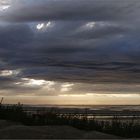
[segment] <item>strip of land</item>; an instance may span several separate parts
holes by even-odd
[[[116,136],[102,133],[96,131],[92,131],[88,132],[81,130],[68,126],[25,126],[19,123],[12,122],[3,120],[1,120],[0,123],[0,139],[90,139],[116,139],[121,138]]]

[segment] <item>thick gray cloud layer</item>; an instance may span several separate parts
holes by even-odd
[[[17,0],[16,2],[12,1],[13,5],[12,9],[8,11],[8,15],[4,15],[4,18],[8,20],[23,21],[27,21],[56,20],[92,20],[96,21],[115,20],[123,20],[128,19],[129,21],[130,16],[132,17],[138,14],[140,4],[139,4],[138,0],[130,1],[132,0],[106,0],[108,1],[100,0],[101,1],[95,0],[39,0],[36,2],[33,0],[29,0],[29,2],[26,0],[22,0],[24,1]],[[14,5],[15,5],[17,6],[15,8]]]
[[[140,37],[140,25],[140,14],[139,16],[140,8],[140,1],[136,0],[105,0],[48,0],[25,0],[21,1],[19,0],[15,1],[13,0],[9,9],[0,13],[0,70],[15,70],[17,69],[21,71],[18,75],[10,78],[4,77],[0,78],[1,88],[8,87],[6,85],[11,88],[18,88],[13,83],[20,81],[21,78],[28,77],[35,79],[55,80],[58,81],[81,82],[99,84],[109,84],[113,83],[122,84],[140,84]],[[41,24],[43,21],[44,25],[40,30],[36,29],[37,24]]]

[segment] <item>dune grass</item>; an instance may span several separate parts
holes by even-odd
[[[88,131],[92,131],[94,130],[102,132],[119,136],[127,138],[140,138],[140,123],[134,123],[135,119],[136,118],[132,118],[132,120],[125,122],[127,121],[121,121],[121,119],[120,118],[115,116],[109,121],[101,121],[97,120],[93,115],[93,118],[90,119],[89,120],[87,115],[81,117],[81,116],[74,114],[76,115],[66,115],[60,114],[54,110],[53,109],[47,112],[45,112],[42,114],[39,113],[35,114],[30,114],[30,115],[24,111],[22,105],[18,104],[17,105],[9,106],[0,106],[0,119],[13,121],[16,122],[20,122],[25,125],[30,126],[36,126],[55,125],[67,125],[72,126],[79,129]]]

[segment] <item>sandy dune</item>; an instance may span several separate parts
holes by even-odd
[[[5,121],[0,121],[0,139],[22,139],[52,139],[50,138],[57,139],[88,139],[86,138],[95,139],[102,139],[100,138],[107,139],[115,139],[120,138],[112,135],[105,134],[98,132],[94,131],[90,132],[83,131],[69,126],[26,126],[19,124],[14,123]]]

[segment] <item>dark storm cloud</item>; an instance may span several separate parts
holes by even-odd
[[[108,84],[114,83],[121,84],[140,84],[140,45],[139,39],[140,34],[139,25],[139,8],[140,2],[127,0],[122,1],[108,0],[107,1],[101,0],[100,2],[96,0],[70,0],[66,1],[62,0],[52,1],[47,0],[39,1],[35,4],[33,0],[24,0],[22,4],[21,0],[11,6],[13,7],[1,15],[0,36],[0,70],[13,70],[20,69],[21,71],[18,75],[4,81],[1,88],[6,87],[18,89],[18,86],[13,83],[20,82],[22,78],[27,77],[35,79],[43,79],[48,80],[77,82]],[[45,25],[50,21],[51,23],[50,27],[39,30],[36,29],[36,25],[42,22],[43,20]],[[122,90],[118,88],[117,91]],[[5,19],[7,22],[4,24]]]
[[[73,84],[72,90],[76,92],[74,93],[78,93],[78,91],[81,91],[81,93],[94,93],[92,92],[97,93],[104,93],[102,94],[107,93],[139,93],[140,89],[140,85],[138,84],[113,84],[115,83],[111,84],[94,84],[94,85],[82,83],[83,84],[79,83],[81,84],[76,83],[78,84],[74,85]]]
[[[100,0],[101,1],[95,0],[48,0],[40,1],[40,0],[37,2],[24,0],[23,2],[17,1],[16,6],[17,7],[14,7],[14,3],[11,10],[9,10],[8,14],[4,15],[3,18],[7,20],[16,21],[21,21],[19,22],[26,21],[35,21],[56,20],[92,20],[96,21],[115,20],[123,20],[129,18],[130,15],[132,17],[135,13],[136,15],[136,10],[139,9],[140,3],[136,0],[133,1],[129,0],[117,0],[119,1],[113,0],[106,0],[108,1]]]

